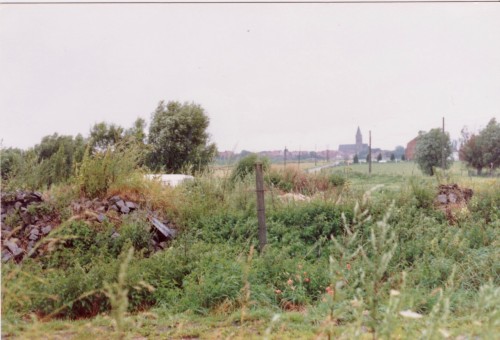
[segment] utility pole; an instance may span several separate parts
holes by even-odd
[[[442,121],[442,132],[441,147],[442,151],[441,160],[441,166],[444,172],[446,164],[445,157],[445,119],[443,116]]]
[[[301,151],[299,147],[298,160],[298,167],[300,170],[301,156]]]
[[[259,251],[262,252],[267,242],[267,229],[265,217],[265,206],[264,193],[263,174],[262,163],[260,162],[255,163],[256,181],[257,206],[258,228]]]
[[[372,170],[372,150],[371,133],[371,129],[369,132],[369,163],[369,174],[371,174]]]
[[[315,162],[315,166],[317,166],[317,147],[315,144],[315,152],[314,156]]]
[[[327,145],[327,151],[326,149],[327,153],[326,157],[327,159],[327,163],[331,162],[330,161],[329,154],[329,145]]]
[[[287,155],[287,148],[285,145],[284,154],[284,167],[286,170]]]

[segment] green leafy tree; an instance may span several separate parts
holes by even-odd
[[[75,137],[55,134],[43,137],[40,143],[36,145],[33,149],[36,155],[39,166],[37,170],[38,182],[47,186],[64,181],[70,178],[75,173],[76,164],[81,162],[83,158],[83,154],[86,147],[86,141],[80,134]]]
[[[153,114],[150,126],[148,139],[151,149],[148,159],[149,166],[155,170],[165,169],[168,172],[177,172],[183,170],[193,172],[204,170],[214,158],[217,152],[216,145],[209,142],[209,135],[207,131],[209,124],[209,119],[204,110],[201,106],[193,103],[186,103],[182,104],[175,101],[171,101],[166,104],[161,101]]]
[[[23,150],[16,148],[10,148],[4,149],[0,149],[0,154],[1,178],[5,180],[14,175],[21,165],[23,160]]]
[[[125,131],[125,137],[129,137],[133,139],[136,142],[140,144],[144,144],[146,140],[146,131],[145,133],[146,125],[146,121],[142,118],[137,118],[132,127],[129,129]]]
[[[113,124],[109,124],[105,122],[102,122],[94,124],[90,131],[90,145],[92,151],[102,151],[120,142],[124,137],[124,129],[120,126]]]
[[[478,175],[481,175],[483,168],[488,167],[492,169],[496,168],[500,166],[500,124],[493,118],[483,130],[477,135],[471,134],[465,129],[462,130],[462,146],[459,153],[461,160],[465,161],[467,165],[476,169]]]
[[[435,128],[426,133],[421,134],[416,145],[415,158],[416,161],[423,173],[432,176],[434,175],[434,167],[437,167],[441,165],[442,156],[445,156],[445,168],[449,168],[452,162],[450,158],[452,151],[452,147],[448,133],[443,133],[441,129]]]
[[[480,135],[484,160],[486,164],[492,168],[496,168],[500,166],[500,124],[496,122],[495,118],[492,118],[484,130],[481,131]]]
[[[356,153],[353,159],[353,163],[355,164],[358,164],[359,163],[359,159],[357,154]]]
[[[466,162],[467,165],[475,169],[476,169],[478,175],[481,175],[483,168],[487,165],[484,161],[482,151],[480,145],[480,139],[477,135],[473,134],[465,136],[463,129],[462,133],[464,140],[459,152],[459,156],[462,161]]]

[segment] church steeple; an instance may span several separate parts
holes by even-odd
[[[358,150],[359,148],[363,144],[362,139],[362,135],[359,127],[358,125],[356,136],[356,145],[358,146]]]

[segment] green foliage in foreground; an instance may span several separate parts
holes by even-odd
[[[215,338],[239,336],[234,331],[245,337],[284,336],[308,338],[324,337],[435,338],[443,335],[493,337],[500,329],[500,267],[499,263],[500,189],[498,181],[475,182],[473,200],[456,213],[456,223],[451,225],[433,204],[434,184],[421,178],[409,180],[393,177],[401,185],[396,189],[384,187],[365,192],[357,190],[361,182],[370,187],[378,177],[366,178],[349,174],[341,192],[334,187],[331,192],[309,202],[282,203],[268,190],[266,200],[269,245],[262,255],[253,250],[257,244],[257,221],[254,215],[255,199],[251,181],[225,186],[225,179],[203,178],[175,191],[175,214],[169,211],[183,232],[165,251],[153,253],[149,240],[149,225],[141,214],[134,214],[125,219],[120,227],[109,222],[103,224],[69,220],[51,234],[51,256],[27,260],[20,265],[5,264],[2,269],[2,315],[5,332],[25,336],[46,326],[22,321],[24,316],[34,312],[43,317],[75,318],[110,313],[112,320],[99,316],[89,323],[104,337],[102,326],[116,325],[109,332],[130,332],[153,338],[198,336]],[[139,312],[147,309],[156,316],[149,319]],[[110,237],[118,227],[120,237]],[[125,314],[124,305],[129,312],[138,313],[132,316]],[[245,325],[258,333],[247,333]],[[351,185],[350,180],[357,180],[358,186]],[[72,323],[79,333],[80,324]]]

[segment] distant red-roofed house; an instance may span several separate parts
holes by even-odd
[[[406,160],[414,160],[416,148],[416,146],[419,136],[417,136],[409,142],[408,143],[405,152],[405,156]]]

